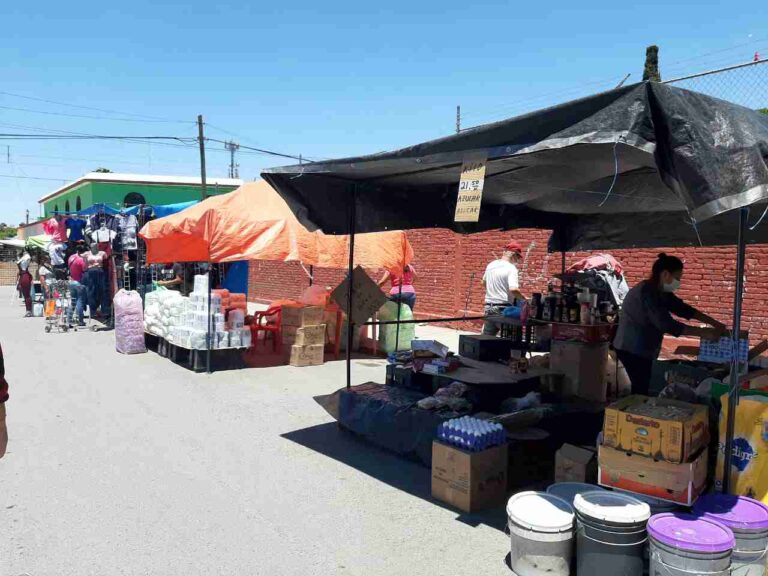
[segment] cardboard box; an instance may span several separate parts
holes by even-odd
[[[293,326],[297,327],[312,326],[322,324],[324,313],[323,307],[317,306],[302,306],[298,305],[282,305],[281,327]]]
[[[654,460],[649,457],[618,450],[605,446],[600,446],[598,456],[598,484],[605,487],[614,488],[651,496],[663,500],[687,506],[691,505],[706,488],[707,470],[707,449],[702,449],[691,462],[678,464]]]
[[[325,345],[326,325],[324,324],[320,324],[316,325],[311,325],[300,327],[288,327],[289,336],[292,332],[292,344],[300,346],[321,345]]]
[[[281,333],[282,343],[285,345],[292,345],[296,343],[297,332],[299,328],[298,326],[281,326]]]
[[[444,358],[448,355],[449,349],[448,347],[435,340],[411,340],[411,348],[415,356],[419,353],[425,353],[427,356],[432,355],[440,358]]]
[[[689,462],[696,453],[709,442],[709,430],[708,407],[679,401],[634,395],[620,400],[606,408],[603,429],[603,442],[605,446],[646,456],[673,463]],[[682,410],[686,414],[679,414]]]
[[[597,460],[595,451],[588,449],[579,447],[566,443],[555,453],[555,482],[568,482],[595,483],[597,475]]]
[[[291,348],[290,365],[300,367],[322,365],[324,362],[324,345],[315,345],[305,346],[293,345]]]
[[[434,441],[432,452],[432,474],[431,489],[432,497],[467,512],[471,512],[502,503],[506,495],[507,482],[508,448],[506,444],[490,448],[480,452],[467,452],[456,447]]]
[[[608,355],[608,343],[589,343],[553,340],[551,344],[550,363],[550,370],[564,374],[564,386],[563,391],[566,396],[576,396],[596,402],[605,402],[607,397],[606,370]]]

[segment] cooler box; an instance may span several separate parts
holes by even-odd
[[[508,360],[512,349],[513,343],[511,339],[499,338],[495,336],[485,335],[460,335],[459,344],[459,355],[463,357],[479,361],[486,361],[495,362],[501,359]]]

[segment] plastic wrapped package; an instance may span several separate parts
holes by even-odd
[[[207,274],[203,275],[194,275],[194,287],[193,291],[197,293],[207,293],[208,291],[209,282],[208,275]]]
[[[244,324],[245,316],[245,312],[240,309],[233,309],[228,313],[227,318],[227,323],[230,330],[238,330],[243,328]]]
[[[250,348],[252,344],[252,334],[250,328],[246,327],[239,330],[240,334],[241,342],[242,347]]]
[[[143,313],[141,296],[135,291],[119,290],[113,300],[115,319],[115,330],[116,348],[118,352],[126,354],[133,354],[146,352],[143,327]]]
[[[220,349],[229,348],[229,332],[225,331],[216,331],[215,333],[214,348]]]

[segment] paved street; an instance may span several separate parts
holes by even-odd
[[[280,367],[201,375],[191,373],[152,353],[127,357],[114,352],[114,333],[44,334],[42,319],[24,319],[22,308],[7,288],[0,289],[0,342],[4,348],[11,398],[8,404],[9,452],[0,462],[0,576],[156,574],[161,575],[328,575],[511,574],[503,562],[509,548],[502,511],[488,516],[464,516],[430,500],[428,470],[371,447],[342,432],[313,398],[343,386],[344,363],[336,362],[313,368]],[[383,361],[359,360],[353,368],[354,381],[383,380]]]

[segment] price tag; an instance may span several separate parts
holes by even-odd
[[[486,158],[463,162],[462,166],[454,222],[478,222],[479,218],[486,167]]]

